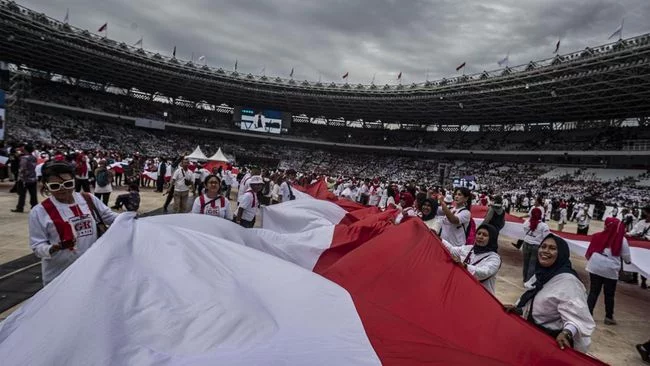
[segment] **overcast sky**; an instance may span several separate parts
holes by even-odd
[[[625,38],[650,32],[650,0],[343,0],[35,0],[19,1],[19,4],[62,21],[68,8],[71,25],[95,32],[107,21],[109,38],[132,44],[143,36],[145,49],[169,55],[176,44],[178,59],[189,60],[193,51],[195,58],[205,54],[207,65],[232,70],[237,59],[239,72],[259,74],[288,77],[291,69],[295,67],[294,80],[318,80],[320,74],[324,82],[342,82],[341,76],[349,71],[349,83],[370,83],[374,74],[376,84],[396,83],[397,73],[403,72],[402,82],[407,83],[438,79],[456,75],[455,67],[466,60],[466,74],[499,68],[497,62],[508,54],[511,66],[551,57],[556,41],[561,38],[560,54],[604,44],[625,18],[623,33]]]

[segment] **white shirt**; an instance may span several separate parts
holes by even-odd
[[[365,184],[361,185],[359,192],[360,195],[367,194],[369,193],[369,189],[367,185]]]
[[[246,173],[239,184],[238,193],[238,198],[242,196],[244,193],[248,191],[250,187],[248,183],[248,182],[252,175],[250,173]]]
[[[224,197],[223,201],[225,205],[221,206],[221,198],[222,196],[218,196],[214,201],[205,194],[201,194],[205,203],[205,206],[203,210],[203,214],[213,216],[215,216],[231,220],[233,219],[233,214],[231,209],[229,200]],[[191,212],[197,214],[201,214],[201,199],[197,197],[194,201]]]
[[[590,219],[589,215],[581,212],[577,216],[577,224],[578,228],[584,228],[589,227],[590,223]]]
[[[470,258],[467,268],[468,272],[474,276],[491,294],[495,295],[496,275],[500,268],[501,264],[501,257],[495,252],[490,252],[479,254],[478,255],[472,252],[473,245],[453,246],[448,242],[444,240],[442,242],[452,255],[458,257],[464,262],[469,254]]]
[[[629,233],[629,235],[637,237],[644,233],[645,230],[645,235],[643,238],[647,240],[650,240],[650,229],[648,229],[650,226],[650,222],[647,222],[644,220],[636,223],[633,228]]]
[[[602,253],[593,253],[586,266],[586,270],[590,273],[606,278],[611,279],[618,280],[621,263],[621,258],[627,263],[631,262],[630,248],[627,239],[623,238],[620,256],[613,256],[610,248],[606,248]]]
[[[89,207],[80,193],[73,193],[75,204],[68,204],[59,202],[53,197],[49,197],[63,219],[71,224],[76,235],[76,248],[73,252],[67,249],[57,251],[51,256],[49,252],[52,245],[61,242],[54,223],[41,203],[34,207],[29,213],[29,226],[30,246],[36,256],[42,259],[42,268],[43,282],[45,286],[60,274],[86,251],[90,248],[97,239],[96,224]],[[97,197],[90,195],[96,208],[105,224],[110,225],[118,215],[101,202]],[[80,210],[81,216],[76,216],[74,212]]]
[[[376,188],[372,187],[370,191],[370,199],[369,197],[368,205],[373,206],[378,206],[380,201],[381,192],[381,188]]]
[[[38,180],[39,179],[40,181],[40,177],[42,176],[42,168],[44,164],[45,163],[43,163],[36,165],[35,170],[35,172]]]
[[[536,229],[533,231],[530,230],[530,220],[526,220],[522,226],[524,233],[523,241],[531,245],[540,245],[543,240],[550,234],[550,229],[548,225],[543,222],[539,222]]]
[[[586,353],[591,342],[591,335],[595,327],[595,323],[588,309],[586,289],[577,277],[569,273],[562,273],[549,280],[537,294],[533,301],[532,317],[537,323],[554,330],[568,329],[573,333],[575,350]],[[534,274],[524,286],[526,290],[533,289],[537,277]],[[523,318],[527,318],[530,311],[530,302],[525,305]]]
[[[200,182],[203,183],[208,176],[211,175],[211,172],[204,168],[200,168],[202,169],[198,170]]]
[[[560,208],[560,218],[559,223],[566,224],[567,222],[567,210],[566,208],[562,208],[561,210]]]
[[[173,174],[172,179],[174,182],[174,192],[182,192],[189,191],[189,186],[185,182],[185,178],[193,182],[193,174],[191,171],[187,170],[184,171],[182,168],[178,168]]]
[[[272,183],[271,194],[272,199],[276,201],[279,201],[280,193],[280,185],[276,184],[278,183],[270,182]]]
[[[247,221],[252,221],[256,216],[259,202],[258,201],[256,195],[252,190],[248,190],[238,198],[239,208],[243,208],[244,210],[242,214],[241,219]]]
[[[451,209],[452,213],[460,220],[459,224],[455,224],[451,223],[442,210],[442,208],[438,208],[438,215],[444,215],[442,222],[441,239],[446,240],[452,245],[456,247],[460,247],[466,245],[467,239],[465,232],[471,219],[471,213],[466,207],[459,210],[455,208]]]
[[[282,182],[279,188],[279,197],[281,197],[281,202],[286,202],[290,201],[291,192],[288,184],[285,180],[284,182]],[[290,189],[293,190],[293,188]]]
[[[547,222],[551,220],[552,206],[552,204],[548,204],[545,211],[545,221],[547,221]]]

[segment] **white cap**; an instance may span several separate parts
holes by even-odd
[[[255,175],[250,178],[248,182],[250,184],[264,184],[264,182],[261,176],[257,175]]]
[[[452,203],[454,200],[452,195],[451,194],[447,194],[444,199],[444,202],[447,203]]]

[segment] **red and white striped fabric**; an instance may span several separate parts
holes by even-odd
[[[0,325],[0,357],[5,365],[262,365],[418,365],[425,364],[456,365],[601,365],[599,361],[570,350],[561,351],[552,339],[518,317],[504,312],[500,303],[460,266],[453,264],[437,238],[418,219],[410,218],[395,226],[393,210],[383,213],[348,202],[337,202],[315,188],[309,192],[330,200],[299,199],[264,209],[262,229],[244,229],[228,221],[204,215],[170,215],[139,219],[123,213],[106,233],[87,253]],[[305,197],[295,190],[297,198]]]
[[[638,272],[646,277],[650,277],[650,242],[645,240],[632,239],[628,238],[631,253],[632,261],[631,265],[624,264],[624,270],[632,272]],[[584,256],[591,240],[591,235],[584,235],[552,230],[553,233],[565,239],[569,245],[572,252],[580,256]],[[501,231],[501,234],[512,238],[516,240],[524,237],[525,231],[523,227],[524,220],[510,214],[506,214],[506,222],[504,227]],[[472,216],[479,225],[487,213],[487,207],[482,206],[472,207]]]

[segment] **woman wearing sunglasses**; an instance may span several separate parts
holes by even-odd
[[[42,272],[43,284],[46,285],[59,275],[81,255],[92,246],[97,239],[97,224],[101,222],[109,226],[118,215],[96,197],[88,193],[75,193],[75,172],[73,166],[65,162],[53,161],[44,164],[42,171],[45,189],[52,195],[31,210],[29,218],[29,225],[30,245],[36,256],[42,259]]]

